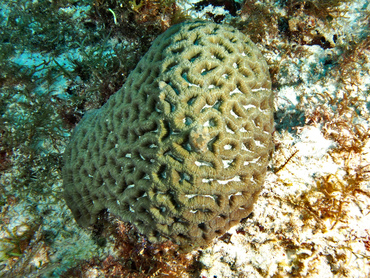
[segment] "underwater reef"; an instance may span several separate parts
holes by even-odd
[[[314,0],[210,1],[188,0],[132,1],[110,0],[54,0],[9,0],[1,4],[0,15],[0,221],[0,277],[318,277],[368,277],[370,273],[370,135],[369,131],[370,105],[370,5],[368,1],[334,0],[322,1]],[[141,62],[157,37],[181,22],[198,20],[234,28],[249,38],[267,62],[274,102],[273,157],[263,167],[267,167],[264,184],[250,214],[217,235],[207,239],[208,245],[185,253],[180,252],[176,240],[153,243],[143,229],[111,212],[111,207],[95,216],[98,221],[88,228],[80,228],[64,198],[62,172],[65,165],[63,158],[74,129],[78,130],[87,118],[110,104],[121,87],[135,82]],[[204,129],[195,128],[192,133],[192,121],[173,121],[201,139],[184,144],[196,154],[209,151],[203,136]],[[171,102],[177,101],[176,94],[170,94],[171,86],[160,83],[158,95],[171,96]],[[197,84],[189,74],[185,78],[179,73],[185,85]],[[168,159],[177,161],[172,150]],[[140,148],[132,142],[131,151]],[[161,108],[171,111],[171,104]],[[203,112],[215,110],[207,106]]]

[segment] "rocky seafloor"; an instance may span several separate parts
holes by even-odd
[[[1,4],[0,20],[0,205],[0,277],[320,277],[368,277],[370,273],[370,138],[369,126],[370,104],[370,4],[366,1],[221,1],[119,1],[86,1],[10,0]],[[251,215],[204,249],[178,255],[175,246],[169,244],[154,248],[130,226],[110,217],[105,231],[82,229],[77,225],[63,199],[61,173],[63,151],[73,129],[86,111],[100,107],[123,83],[156,36],[175,23],[196,18],[230,24],[249,35],[266,57],[270,70],[275,96],[275,152],[269,168],[264,188]]]

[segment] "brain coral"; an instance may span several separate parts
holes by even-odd
[[[258,49],[247,37],[233,27],[206,22],[187,22],[172,27],[159,36],[128,78],[124,86],[101,108],[86,114],[75,130],[65,152],[65,165],[63,171],[65,198],[78,223],[85,227],[95,223],[100,212],[106,209],[123,220],[132,223],[152,242],[159,242],[169,239],[187,249],[205,245],[216,236],[221,235],[230,227],[249,215],[263,184],[267,166],[273,147],[271,135],[273,128],[273,98],[267,65]]]

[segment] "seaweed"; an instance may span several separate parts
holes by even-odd
[[[111,33],[115,38],[127,38],[131,40],[140,40],[141,44],[140,47],[145,47],[144,52],[145,53],[153,39],[172,25],[183,21],[188,17],[180,11],[175,0],[158,0],[154,1],[148,0],[135,0],[129,1],[111,0],[107,1],[99,0],[95,0],[94,9],[91,10],[90,15],[91,21],[105,29],[107,33]]]
[[[135,227],[130,224],[117,220],[112,224],[106,223],[108,226],[101,230],[106,232],[101,236],[105,237],[114,236],[114,245],[115,255],[109,255],[103,259],[97,258],[92,258],[91,260],[83,262],[78,266],[70,269],[62,274],[61,277],[79,277],[84,273],[90,269],[99,269],[100,274],[106,277],[158,277],[159,274],[166,277],[180,277],[188,275],[196,278],[199,271],[199,266],[197,260],[197,256],[186,254],[182,254],[178,253],[178,246],[168,241],[160,244],[150,244],[143,236],[139,234]]]
[[[47,249],[43,240],[42,226],[38,226],[35,222],[31,227],[26,224],[15,227],[12,232],[8,232],[9,236],[1,239],[0,241],[7,243],[11,246],[6,252],[5,258],[1,258],[0,261],[7,259],[14,259],[8,267],[8,269],[2,272],[3,277],[44,277],[43,274],[50,274],[58,265],[58,263],[52,264],[42,264],[41,261],[38,261],[37,256],[41,256],[46,255]],[[24,225],[27,227],[26,231],[19,234],[19,231]]]
[[[269,38],[277,37],[279,32],[278,27],[278,16],[275,12],[274,4],[267,0],[263,1],[251,0],[253,1],[245,1],[241,7],[240,14],[240,18],[233,19],[230,24],[234,25],[244,33],[248,34],[253,42],[258,43],[263,43],[267,42]]]
[[[82,40],[82,34],[75,27],[72,15],[67,12],[62,12],[62,8],[68,7],[71,4],[66,1],[29,1],[24,0],[20,1],[8,1],[7,6],[10,11],[6,21],[6,27],[2,37],[2,41],[13,45],[22,46],[28,49],[33,49],[33,51],[46,51],[56,54],[66,50],[72,42],[79,39]]]

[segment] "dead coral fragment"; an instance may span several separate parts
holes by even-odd
[[[207,150],[207,146],[208,142],[212,139],[209,135],[209,132],[208,127],[200,126],[195,126],[190,132],[190,142],[191,146],[197,151],[200,152],[206,152]]]

